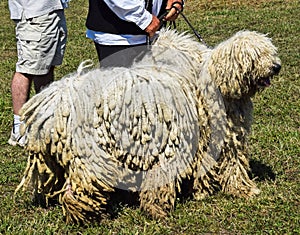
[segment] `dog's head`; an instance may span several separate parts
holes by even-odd
[[[271,80],[274,75],[278,74],[281,68],[281,63],[279,58],[277,55],[277,49],[272,43],[270,38],[265,35],[256,32],[248,31],[240,31],[227,40],[221,43],[212,50],[210,59],[208,64],[208,68],[212,78],[220,89],[223,96],[231,98],[240,98],[243,96],[248,95],[252,96],[260,89],[267,87],[271,84]]]

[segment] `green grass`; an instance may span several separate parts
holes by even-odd
[[[85,228],[74,225],[66,225],[59,206],[46,209],[34,206],[31,202],[30,192],[19,193],[14,198],[14,190],[20,181],[26,165],[27,156],[25,152],[19,148],[9,146],[7,142],[10,132],[12,120],[12,111],[10,91],[10,83],[14,70],[16,59],[16,54],[14,34],[14,24],[9,18],[7,1],[0,1],[0,46],[1,50],[0,71],[1,76],[0,91],[0,147],[0,234],[300,234],[300,117],[300,88],[299,73],[300,49],[299,45],[300,5],[298,0],[259,0],[250,2],[245,0],[230,0],[226,1],[216,0],[189,0],[186,4],[185,14],[207,43],[212,46],[229,37],[238,30],[247,29],[268,33],[279,50],[283,66],[280,76],[276,77],[272,86],[254,98],[254,121],[252,134],[250,140],[252,174],[261,190],[261,194],[254,198],[248,200],[234,198],[219,194],[198,202],[191,200],[177,203],[176,210],[166,220],[158,221],[147,219],[139,209],[121,206],[116,218],[103,220],[101,225],[89,225]],[[85,38],[85,20],[87,9],[87,1],[77,0],[71,2],[70,7],[66,12],[69,31],[69,39],[64,64],[56,69],[57,79],[76,70],[80,62],[87,59],[91,59],[96,62],[96,53],[92,42]],[[178,30],[190,31],[186,23],[181,18],[178,22]]]

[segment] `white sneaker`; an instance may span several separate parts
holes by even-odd
[[[25,136],[26,135],[22,136],[18,133],[14,133],[12,129],[10,137],[8,141],[8,145],[9,144],[13,146],[20,145],[18,146],[24,147],[25,145]]]

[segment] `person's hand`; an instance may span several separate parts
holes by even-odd
[[[166,15],[164,19],[167,21],[172,21],[176,20],[179,14],[183,9],[183,1],[181,0],[168,0],[166,8],[168,10],[170,10],[167,15]],[[180,3],[181,1],[181,5]]]
[[[151,23],[147,26],[145,30],[151,38],[152,37],[154,36],[156,31],[160,28],[161,23],[159,19],[156,16],[152,15],[152,19]]]

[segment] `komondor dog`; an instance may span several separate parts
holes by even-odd
[[[187,181],[191,183],[190,190],[195,199],[200,199],[219,190],[237,196],[248,197],[260,192],[248,176],[249,165],[247,157],[247,140],[252,120],[252,109],[251,97],[257,92],[270,84],[270,79],[280,71],[280,63],[275,47],[269,38],[256,32],[242,31],[212,49],[199,43],[190,35],[170,30],[163,30],[153,46],[151,51],[129,68],[117,68],[84,70],[84,64],[74,73],[55,82],[27,102],[22,109],[23,131],[26,135],[26,149],[29,153],[28,163],[22,180],[17,190],[28,187],[31,182],[36,196],[47,203],[50,198],[58,198],[68,221],[82,222],[100,220],[115,190],[120,189],[135,192],[139,197],[140,208],[155,218],[164,217],[174,206],[177,195],[184,189]]]

